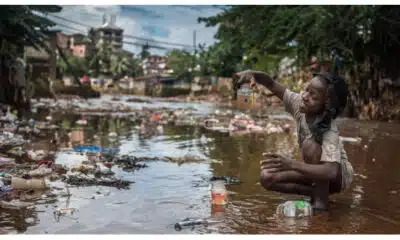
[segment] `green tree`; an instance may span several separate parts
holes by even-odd
[[[123,51],[121,51],[112,56],[111,57],[111,70],[114,76],[118,77],[119,78],[126,75],[131,76],[135,76],[140,75],[141,72],[140,61],[129,54]]]
[[[208,26],[218,26],[216,37],[219,41],[215,47],[228,51],[220,51],[217,55],[219,59],[226,54],[249,55],[250,51],[254,57],[253,66],[265,68],[265,66],[260,66],[260,62],[267,61],[264,56],[273,56],[272,63],[279,57],[291,56],[297,58],[299,67],[309,63],[312,56],[331,61],[330,54],[334,51],[343,58],[342,73],[348,72],[351,96],[350,107],[356,116],[361,110],[362,104],[372,101],[378,104],[384,91],[389,91],[381,87],[386,85],[385,78],[397,79],[400,74],[397,57],[400,52],[400,7],[395,6],[312,6],[231,6],[215,16],[198,19]],[[242,59],[238,57],[233,60],[231,67],[241,63]],[[392,102],[397,98],[393,93]],[[268,69],[270,64],[265,64]]]
[[[178,77],[183,75],[188,72],[188,70],[192,68],[193,57],[190,53],[184,50],[181,50],[175,49],[167,53],[168,61],[168,66],[173,70],[173,74]]]
[[[68,61],[69,65],[65,64],[67,62],[60,58],[57,62],[57,66],[60,70],[61,75],[66,75],[75,76],[73,75],[82,76],[88,74],[88,67],[87,60],[84,58],[78,57],[71,54],[70,54],[66,56],[66,60]]]
[[[110,77],[112,74],[112,62],[113,50],[111,44],[107,41],[105,42],[104,42],[93,51],[93,53],[88,60],[88,67],[90,75],[95,77],[104,76]]]
[[[55,23],[49,20],[44,16],[48,13],[53,13],[60,12],[62,8],[59,6],[36,5],[32,6],[28,5],[22,5],[18,6],[12,5],[4,5],[0,7],[0,27],[1,31],[0,38],[0,80],[1,84],[0,91],[0,101],[4,103],[16,106],[21,104],[16,103],[14,98],[15,86],[8,81],[11,71],[10,64],[16,60],[16,57],[22,57],[24,53],[24,47],[31,46],[38,50],[44,49],[50,51],[48,44],[48,34],[51,27],[55,26]],[[29,105],[29,98],[27,98],[22,104]],[[27,86],[33,86],[28,77]],[[27,96],[28,97],[33,90],[29,90]],[[19,96],[17,101],[22,100]]]
[[[49,51],[48,45],[46,44],[48,29],[56,24],[45,17],[46,13],[55,13],[60,12],[62,8],[59,6],[27,5],[23,6],[5,5],[0,8],[0,29],[2,29],[0,38],[1,42],[0,54],[5,55],[15,56],[20,49],[24,46],[34,46],[38,51],[41,47]]]

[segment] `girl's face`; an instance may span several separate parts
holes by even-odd
[[[327,98],[326,83],[319,77],[314,77],[305,87],[303,91],[301,93],[300,112],[304,113],[308,115],[315,116],[321,114],[324,110]]]

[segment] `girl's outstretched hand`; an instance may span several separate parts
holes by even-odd
[[[251,88],[252,87],[255,86],[256,83],[254,74],[255,72],[251,70],[246,70],[234,74],[233,79],[233,85],[238,88],[240,88],[240,86],[244,84],[249,83]]]
[[[261,169],[262,170],[266,169],[271,172],[276,172],[283,171],[292,170],[292,168],[294,160],[292,160],[284,156],[272,153],[263,153],[263,156],[267,159],[260,161]]]

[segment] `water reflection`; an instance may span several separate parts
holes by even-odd
[[[28,207],[30,208],[16,209],[5,209],[3,208],[0,212],[0,229],[7,231],[8,233],[11,232],[16,231],[17,233],[21,233],[26,232],[28,228],[33,226],[39,223],[39,220],[37,212],[35,207]]]
[[[71,138],[70,140],[72,144],[77,145],[83,145],[85,142],[85,140],[83,128],[79,128],[71,131]]]
[[[120,190],[96,187],[71,189],[72,198],[49,198],[36,200],[35,208],[23,211],[5,210],[0,212],[0,227],[8,232],[12,231],[32,233],[92,233],[96,232],[121,233],[174,233],[173,224],[188,217],[199,218],[221,219],[222,223],[196,227],[182,231],[182,233],[208,233],[212,232],[257,234],[264,233],[399,233],[400,207],[397,194],[400,190],[400,181],[398,177],[400,162],[396,161],[400,137],[400,130],[397,125],[371,124],[348,120],[341,120],[342,135],[348,137],[362,137],[361,144],[344,143],[346,150],[357,174],[351,187],[347,192],[332,197],[332,210],[327,214],[320,214],[311,218],[293,219],[276,217],[276,207],[285,200],[299,198],[299,196],[278,194],[264,190],[259,183],[259,164],[263,152],[271,151],[292,156],[299,159],[296,138],[292,133],[275,134],[266,136],[256,135],[231,137],[227,134],[207,131],[201,127],[165,126],[163,133],[144,137],[139,135],[140,122],[125,116],[86,116],[87,125],[78,125],[77,120],[82,119],[81,115],[54,113],[53,120],[60,122],[60,147],[80,144],[119,148],[122,154],[130,154],[136,156],[183,156],[188,153],[216,161],[209,162],[180,164],[165,162],[148,162],[148,168],[133,172],[124,172],[120,169],[114,169],[119,177],[136,182],[130,190]],[[242,184],[228,186],[229,196],[228,204],[224,206],[211,205],[208,179],[212,176],[237,176],[242,180]],[[54,205],[61,208],[79,208],[76,219],[60,218],[58,223],[53,217]],[[95,192],[110,191],[109,195],[103,193],[101,199]],[[49,145],[49,139],[44,139],[39,146]],[[65,158],[73,158],[72,154]]]

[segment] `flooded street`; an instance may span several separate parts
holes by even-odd
[[[139,136],[139,122],[131,120],[129,116],[87,116],[88,123],[81,131],[80,144],[114,148],[119,148],[120,153],[138,157],[150,157],[167,156],[182,157],[188,154],[207,159],[203,162],[181,163],[162,161],[143,161],[148,167],[126,172],[116,166],[112,168],[118,177],[135,182],[127,189],[120,189],[102,186],[80,187],[70,187],[71,197],[38,197],[33,208],[22,210],[1,209],[0,214],[0,233],[56,234],[105,233],[118,234],[233,233],[237,234],[324,233],[338,234],[355,233],[374,233],[379,234],[400,232],[400,185],[398,156],[400,143],[400,125],[374,122],[362,122],[351,119],[339,119],[342,137],[361,137],[361,144],[345,142],[345,148],[356,173],[352,186],[347,192],[331,197],[332,209],[329,213],[317,214],[311,218],[291,219],[276,216],[276,209],[279,204],[288,199],[300,199],[300,196],[280,194],[264,190],[259,183],[260,162],[262,153],[268,151],[276,151],[298,157],[297,140],[292,132],[264,135],[229,136],[228,133],[212,132],[198,126],[182,126],[164,125],[163,134],[147,137]],[[228,203],[225,207],[212,207],[209,180],[212,176],[237,176],[243,182],[239,185],[226,186],[229,190]],[[168,103],[152,98],[153,103],[128,103],[135,107],[168,107],[172,108],[189,107],[197,109],[199,114],[207,115],[217,110],[211,103]],[[75,128],[74,122],[81,116],[71,113],[53,112],[53,121],[61,123],[60,136],[66,128]],[[205,218],[216,221],[212,224],[175,231],[174,224],[187,218]],[[55,148],[48,137],[31,143],[40,149]],[[56,217],[53,213],[58,208],[74,208],[78,210],[70,216]],[[57,158],[74,159],[79,153],[58,153]],[[110,132],[115,132],[118,137],[112,141],[109,137]],[[62,140],[58,148],[68,146]]]

